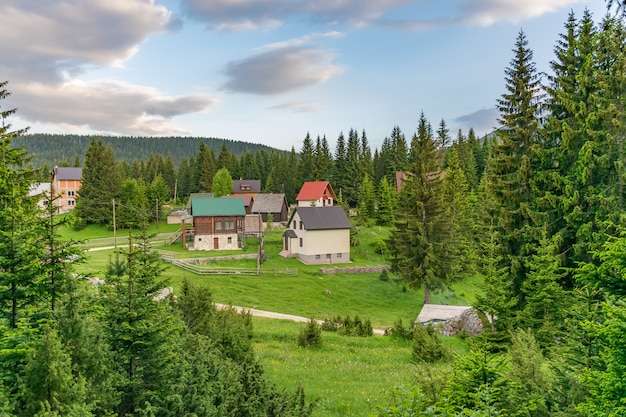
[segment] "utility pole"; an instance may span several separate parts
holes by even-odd
[[[117,249],[116,236],[116,219],[115,204],[115,200],[113,197],[112,201],[112,205],[113,223],[114,241],[114,245],[115,249]]]

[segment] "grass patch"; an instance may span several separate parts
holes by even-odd
[[[412,358],[411,341],[379,336],[367,337],[355,337],[341,336],[332,332],[322,332],[322,345],[318,348],[302,348],[296,345],[299,329],[306,324],[278,320],[253,318],[255,351],[268,377],[278,388],[291,390],[299,384],[303,387],[308,400],[320,399],[313,415],[317,417],[344,416],[365,416],[374,412],[377,406],[388,403],[388,390],[392,387],[400,385],[411,385],[415,383],[415,377],[421,365],[415,363]],[[467,350],[467,343],[459,338],[442,338],[442,342],[460,354]]]

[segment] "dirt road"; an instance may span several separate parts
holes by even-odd
[[[240,312],[243,311],[249,311],[251,315],[258,317],[275,319],[288,320],[298,322],[308,322],[309,318],[298,316],[274,312],[272,312],[237,306],[231,306]],[[384,330],[380,329],[373,329],[374,335],[384,335]],[[219,308],[228,308],[228,305],[220,304],[214,304]],[[324,321],[316,320],[320,323]]]

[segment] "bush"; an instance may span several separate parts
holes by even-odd
[[[389,280],[389,274],[387,269],[383,269],[380,274],[379,277],[380,280],[386,282],[390,281]]]
[[[321,346],[322,341],[321,334],[321,326],[317,322],[317,321],[312,318],[308,321],[306,326],[301,328],[298,337],[298,345],[302,347],[316,347]]]
[[[449,360],[453,357],[451,351],[442,345],[439,336],[432,325],[415,327],[413,334],[413,357],[417,360],[429,363],[447,360]]]
[[[339,315],[332,318],[327,317],[324,321],[321,326],[322,330],[327,331],[338,331],[341,326],[342,322],[342,318]]]
[[[399,316],[398,318],[394,323],[392,327],[390,332],[391,336],[396,337],[407,340],[413,339],[414,327],[405,328],[402,320]]]

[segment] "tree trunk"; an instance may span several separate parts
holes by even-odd
[[[431,299],[430,298],[430,288],[428,284],[426,282],[424,285],[424,304],[430,304]]]

